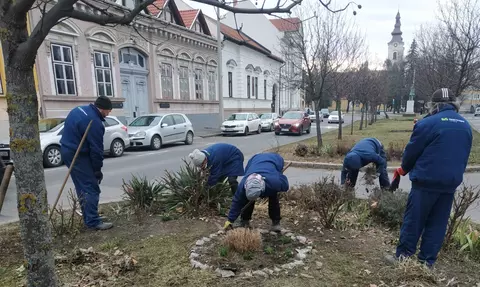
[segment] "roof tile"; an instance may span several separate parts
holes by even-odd
[[[153,4],[148,6],[147,8],[151,15],[153,16],[157,16],[164,6],[167,1],[168,0],[157,0],[153,2]]]
[[[199,9],[193,9],[191,10],[184,10],[180,11],[180,14],[184,22],[185,26],[186,27],[190,29],[190,28],[198,13]]]

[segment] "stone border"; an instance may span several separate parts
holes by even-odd
[[[285,161],[285,163],[291,163],[290,167],[305,168],[319,169],[332,170],[341,170],[341,169],[343,165],[341,164],[333,163],[311,162],[289,161]],[[479,172],[480,170],[480,166],[467,166],[465,172],[468,173]],[[397,167],[387,167],[387,171],[392,172],[394,172]],[[362,168],[361,171],[364,171],[364,168]]]
[[[299,248],[295,249],[296,253],[292,262],[286,263],[280,266],[274,266],[273,269],[265,268],[261,270],[247,271],[240,274],[240,277],[250,277],[257,276],[267,278],[271,275],[277,274],[282,271],[292,270],[294,267],[305,265],[304,261],[309,253],[313,253],[317,251],[312,246],[312,241],[303,236],[295,235],[290,231],[286,229],[282,229],[280,234],[289,237],[294,241],[297,241],[307,247],[301,249]],[[200,256],[199,252],[205,245],[207,243],[225,234],[225,231],[221,230],[211,234],[207,237],[203,237],[195,242],[195,246],[191,249],[189,257],[192,268],[197,268],[203,270],[213,270],[213,266],[210,266],[199,261],[198,260]],[[226,278],[237,276],[233,271],[216,268],[214,271],[219,277]],[[270,233],[269,231],[264,229],[256,229],[262,234]],[[277,232],[270,232],[272,234],[279,235]]]

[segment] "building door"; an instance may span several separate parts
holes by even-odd
[[[130,124],[135,118],[149,113],[150,101],[148,95],[147,79],[148,75],[147,62],[146,57],[134,48],[124,48],[119,51],[120,72],[122,88],[122,96],[125,98],[124,109],[127,124]]]

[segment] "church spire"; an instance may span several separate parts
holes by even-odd
[[[392,40],[389,42],[392,43],[396,42],[399,43],[403,43],[402,33],[401,28],[400,13],[398,10],[396,17],[396,23],[395,21],[394,29],[391,34],[392,36]]]

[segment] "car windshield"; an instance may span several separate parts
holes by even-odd
[[[49,132],[53,132],[57,130],[62,126],[65,119],[55,118],[51,118],[49,119],[43,119],[39,120],[39,131],[40,133]]]
[[[333,111],[329,114],[331,115],[335,115],[338,116],[338,111]]]
[[[321,109],[321,111],[319,112],[324,113],[328,113],[328,109]]]
[[[272,114],[270,113],[264,113],[266,114],[261,114],[260,117],[260,119],[270,119],[272,118]]]
[[[227,120],[231,121],[240,120],[246,120],[247,118],[247,114],[232,114]]]
[[[287,119],[300,119],[302,118],[302,114],[297,112],[288,112],[284,114],[282,118]]]
[[[162,117],[163,116],[142,116],[137,118],[128,126],[137,127],[142,127],[153,126],[159,123]]]

